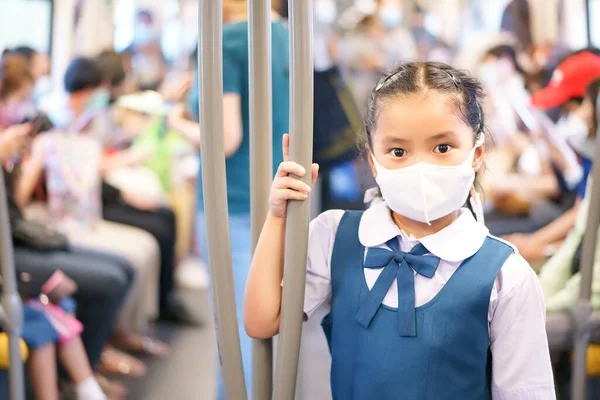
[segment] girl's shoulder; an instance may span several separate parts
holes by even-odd
[[[312,237],[319,236],[335,237],[336,234],[341,221],[343,217],[347,211],[340,209],[331,209],[333,210],[328,210],[322,213],[312,220],[310,224],[310,233]]]
[[[311,221],[311,226],[320,226],[332,228],[336,230],[340,222],[346,211],[341,209],[334,209],[328,210],[323,212]]]
[[[513,249],[513,253],[507,258],[502,267],[496,280],[497,292],[500,298],[519,290],[519,288],[528,287],[531,285],[539,285],[539,280],[535,272],[526,260],[521,256],[516,248],[510,243],[498,238],[491,236],[491,237],[504,243]]]

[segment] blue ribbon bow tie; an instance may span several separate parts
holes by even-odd
[[[356,316],[357,322],[367,329],[393,283],[396,277],[398,288],[398,327],[400,336],[411,337],[416,335],[415,293],[413,268],[418,274],[431,279],[437,270],[440,260],[439,258],[431,255],[427,256],[428,251],[420,242],[408,253],[399,250],[398,242],[395,238],[386,243],[392,251],[381,248],[369,248],[364,264],[365,268],[374,269],[384,268],[374,285],[367,295]]]

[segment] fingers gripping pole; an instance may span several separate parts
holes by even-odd
[[[574,351],[575,357],[573,365],[572,386],[572,400],[586,400],[587,377],[586,370],[587,352],[591,331],[591,324],[592,306],[590,301],[592,290],[593,275],[598,237],[598,229],[600,225],[600,139],[597,138],[592,173],[592,181],[586,230],[584,235],[580,271],[581,276],[580,293],[580,300],[573,310],[575,323]]]
[[[222,368],[223,382],[226,398],[230,400],[243,400],[247,399],[242,362],[234,294],[227,207],[224,145],[222,51],[222,0],[199,0],[199,50],[198,54],[199,76],[199,106],[202,164],[202,175],[206,222],[208,235],[207,239],[214,314],[219,352],[219,357]]]
[[[269,0],[250,0],[249,5],[249,44],[250,66],[250,147],[251,209],[252,248],[254,252],[268,211],[268,204],[272,174],[272,81],[271,58],[271,9]],[[272,340],[252,340],[252,400],[271,400],[273,375],[272,369],[273,357]]]
[[[9,349],[10,365],[9,369],[10,391],[10,396],[11,400],[24,400],[24,384],[22,362],[20,347],[20,341],[23,317],[22,303],[17,290],[15,267],[13,253],[13,245],[11,235],[6,196],[6,191],[4,175],[3,171],[0,171],[0,249],[1,253],[0,257],[3,286],[2,305],[3,316],[2,321],[3,326],[9,337]]]
[[[288,208],[285,249],[283,294],[279,338],[277,353],[275,389],[273,399],[278,400],[289,400],[295,397],[296,382],[303,315],[308,236],[308,229],[310,209],[308,201],[289,201]],[[289,0],[291,64],[290,151],[290,159],[301,164],[307,172],[303,179],[308,185],[311,181],[313,114],[313,63],[312,14],[313,0]]]

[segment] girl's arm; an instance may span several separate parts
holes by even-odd
[[[497,299],[491,299],[490,343],[492,358],[492,399],[517,399],[534,398],[551,400],[555,398],[552,369],[546,330],[545,304],[538,277],[522,257],[513,255],[505,263],[497,279]]]
[[[22,166],[21,175],[15,185],[15,200],[20,208],[22,208],[28,204],[43,171],[44,167],[44,160],[43,141],[45,137],[42,135],[36,138],[32,146],[32,152],[29,159],[23,162]]]
[[[251,337],[263,339],[272,337],[277,334],[279,329],[282,289],[285,231],[286,222],[285,218],[279,218],[269,214],[266,220],[255,251],[246,285],[244,308],[244,321],[247,333]]]
[[[306,172],[303,167],[293,162],[287,161],[289,150],[289,135],[284,135],[283,141],[284,161],[279,168],[271,189],[270,200],[270,209],[254,253],[246,286],[244,305],[244,323],[249,336],[262,339],[271,337],[278,333],[279,329],[282,289],[284,250],[287,204],[288,200],[302,201],[307,199],[312,187],[289,175],[304,176]],[[312,179],[313,185],[318,173],[318,166],[313,165],[312,172]]]

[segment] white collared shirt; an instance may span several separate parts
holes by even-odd
[[[516,253],[508,258],[497,277],[491,293],[488,318],[492,356],[492,388],[493,400],[555,400],[553,377],[545,326],[545,306],[538,278],[525,260]],[[432,280],[415,273],[415,306],[419,307],[433,299],[464,260],[475,254],[489,235],[488,229],[476,221],[468,209],[463,209],[455,222],[441,231],[418,240],[402,232],[393,221],[390,210],[385,202],[381,201],[373,205],[364,213],[359,226],[359,240],[364,247],[386,247],[385,243],[394,237],[398,237],[401,251],[409,252],[419,241],[433,254],[442,260]],[[304,310],[308,317],[331,298],[330,262],[337,229],[344,212],[340,210],[332,210],[324,213],[311,222],[309,238],[306,290]],[[397,283],[394,282],[382,303],[393,308],[398,306]],[[382,269],[365,269],[365,277],[370,289],[374,284]]]

